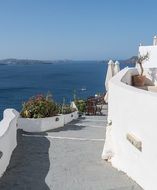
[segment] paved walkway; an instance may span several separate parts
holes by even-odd
[[[138,185],[129,178],[122,172],[117,171],[116,169],[112,168],[110,164],[100,159],[104,143],[105,132],[106,116],[87,116],[81,118],[76,121],[69,124],[62,128],[56,129],[46,133],[30,134],[18,131],[18,145],[14,152],[9,166],[6,172],[0,181],[0,190],[142,190]],[[105,115],[108,110],[104,110]]]

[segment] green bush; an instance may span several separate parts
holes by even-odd
[[[58,106],[49,95],[46,96],[42,95],[38,95],[35,97],[30,98],[27,102],[26,101],[23,105],[21,113],[20,112],[21,117],[26,118],[40,118],[51,117],[57,115],[59,112],[59,108]]]
[[[67,105],[60,105],[59,112],[61,114],[69,114],[77,110],[75,108],[71,108],[70,105],[66,104]]]
[[[79,112],[84,113],[86,110],[86,101],[81,99],[79,100],[75,100],[75,103],[79,111]]]

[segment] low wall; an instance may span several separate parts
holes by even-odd
[[[157,93],[152,92],[143,90],[130,86],[132,74],[136,74],[138,70],[126,68],[120,72],[114,77],[110,80],[109,85],[109,92],[108,115],[108,124],[106,134],[106,139],[102,156],[103,159],[110,159],[113,166],[126,173],[140,185],[146,190],[157,190],[156,170],[157,172],[157,148],[156,150],[157,138]]]
[[[18,120],[18,128],[24,130],[22,131],[31,132],[43,132],[57,128],[63,127],[66,124],[72,121],[73,120],[78,118],[78,112],[76,111],[74,112],[69,114],[54,116],[53,117],[41,118],[33,119],[35,118],[23,118],[19,117]]]
[[[6,109],[3,114],[3,119],[0,123],[0,176],[2,176],[6,169],[9,164],[12,153],[15,148],[17,144],[16,134],[17,126],[16,128],[17,119],[18,115],[19,115],[17,111],[13,109]]]
[[[23,118],[19,117],[18,120],[18,128],[21,129],[22,129],[27,132],[42,132],[50,130],[61,127],[65,126],[64,125],[64,115],[59,115],[57,116],[50,117],[44,118],[36,118],[38,119],[30,118]]]
[[[74,111],[76,112],[73,112],[73,116],[74,120],[78,119],[79,115],[78,111]]]
[[[73,120],[78,118],[78,112],[76,111],[74,112],[69,114],[65,114],[64,117],[64,124],[66,124],[72,121]]]
[[[75,111],[78,111],[78,109],[74,101],[71,102],[71,107],[77,110]]]

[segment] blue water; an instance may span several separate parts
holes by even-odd
[[[73,97],[73,91],[76,90],[77,97],[82,98],[86,98],[99,92],[102,93],[105,91],[104,87],[104,83],[107,67],[106,63],[99,63],[94,61],[92,62],[86,62],[80,61],[82,62],[71,62],[63,64],[64,63],[48,64],[33,64],[23,65],[25,64],[17,65],[0,65],[0,119],[2,116],[3,110],[7,108],[14,108],[20,111],[22,103],[28,99],[28,98],[37,94],[45,94],[49,91],[51,92],[55,100],[62,103],[63,97],[66,99],[66,102],[70,102]],[[82,91],[81,88],[86,88],[86,91]],[[121,68],[123,68],[127,65],[121,65]]]

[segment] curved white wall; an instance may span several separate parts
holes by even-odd
[[[64,117],[64,124],[67,124],[73,120],[78,118],[78,112],[76,111],[74,112],[73,112],[69,114],[65,114]]]
[[[104,147],[102,158],[107,159],[111,158],[111,162],[113,166],[125,172],[146,190],[157,190],[157,173],[156,175],[157,167],[157,150],[156,146],[157,142],[157,93],[155,93],[143,90],[130,86],[131,81],[131,77],[133,73],[137,73],[136,69],[127,69],[129,68],[123,70],[110,80],[109,85],[109,96],[108,119],[111,125],[107,127],[106,137],[106,141]],[[142,144],[142,151],[140,151],[127,140],[127,134],[133,134]]]
[[[75,111],[75,112],[68,114],[63,115],[61,114],[57,116],[50,117],[44,118],[36,118],[38,119],[30,118],[25,118],[19,117],[17,122],[18,124],[18,128],[24,130],[22,131],[31,132],[43,132],[54,129],[62,127],[66,124],[72,121],[73,120],[78,118],[78,111]]]
[[[2,154],[1,153],[0,164],[0,176],[2,176],[6,169],[9,164],[10,159],[13,151],[15,148],[17,144],[16,133],[17,129],[16,128],[17,119],[18,115],[19,115],[17,111],[13,109],[6,109],[3,114],[3,119],[0,123],[0,151]]]
[[[23,118],[19,117],[18,120],[18,128],[21,129],[22,129],[27,132],[43,132],[57,128],[65,126],[64,125],[64,115],[60,115],[51,117],[43,118],[36,118],[38,119],[30,118]]]

